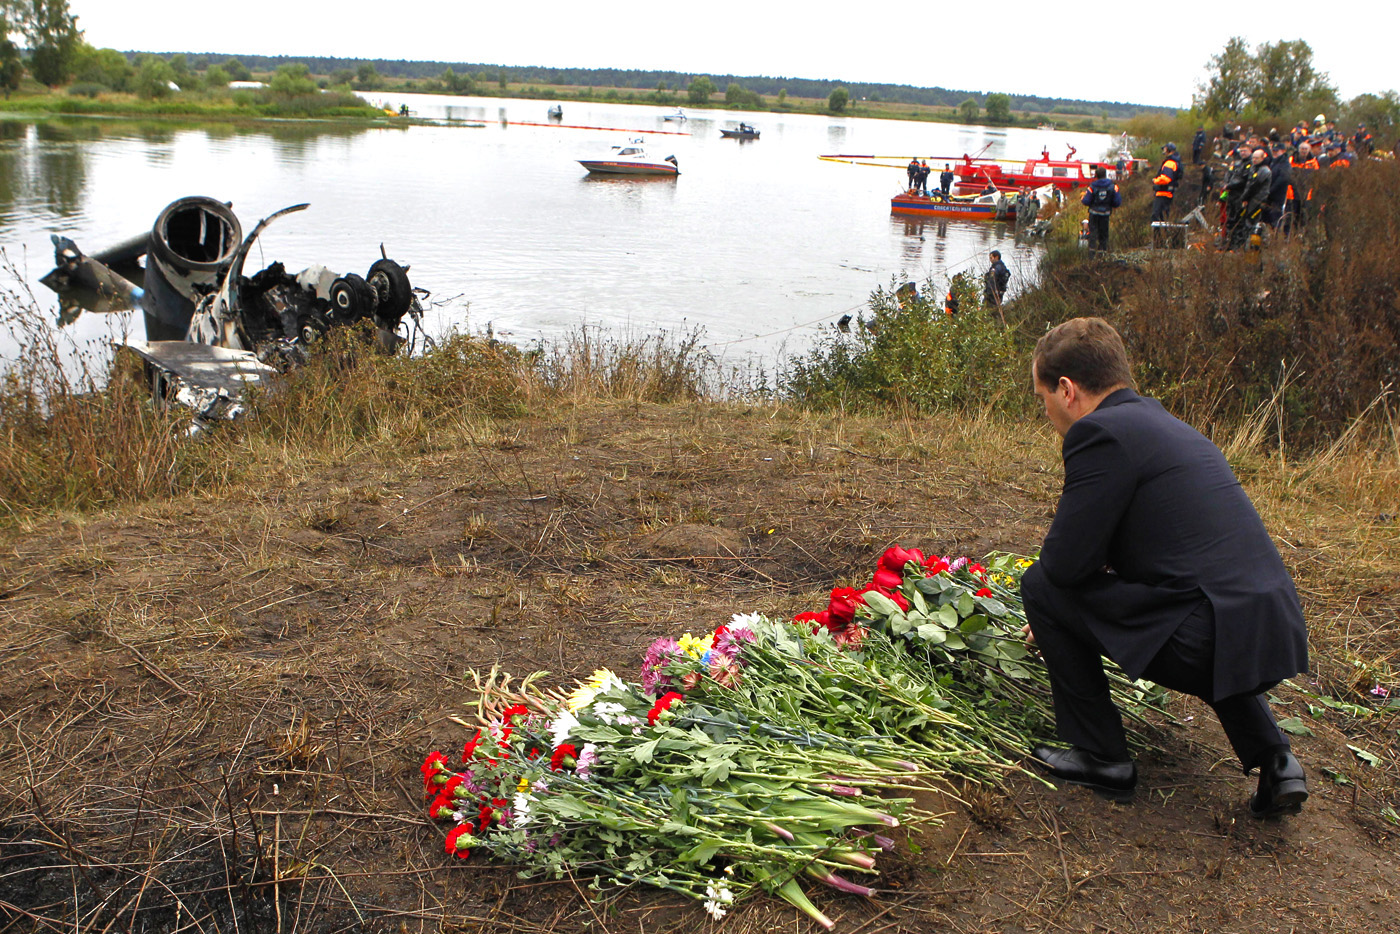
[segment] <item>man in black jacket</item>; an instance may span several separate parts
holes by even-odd
[[[1050,420],[1063,439],[1064,489],[1038,561],[1027,570],[1021,584],[1030,637],[1039,648],[1051,679],[1057,732],[1070,748],[1036,747],[1033,760],[1055,777],[1121,798],[1132,795],[1137,776],[1103,668],[1102,655],[1112,658],[1127,675],[1200,697],[1212,705],[1245,771],[1260,770],[1258,790],[1250,801],[1250,812],[1261,817],[1296,811],[1308,797],[1305,776],[1271,713],[1263,692],[1307,667],[1306,627],[1294,585],[1261,520],[1220,451],[1201,434],[1132,390],[1128,360],[1119,334],[1101,318],[1075,318],[1043,335],[1033,355],[1032,381]]]
[[[999,250],[991,250],[989,256],[992,264],[984,274],[984,303],[993,306],[998,306],[1002,304],[1011,275],[1009,268],[1004,264]]]
[[[1271,188],[1272,174],[1268,164],[1268,154],[1262,147],[1253,151],[1243,187],[1240,192],[1238,217],[1232,219],[1230,231],[1229,248],[1233,250],[1241,248],[1254,225],[1261,221]]]
[[[1089,240],[1088,247],[1091,252],[1108,251],[1109,224],[1112,211],[1121,206],[1121,195],[1116,184],[1107,178],[1105,166],[1098,166],[1095,171],[1095,177],[1081,200],[1088,208]]]

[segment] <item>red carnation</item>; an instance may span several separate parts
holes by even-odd
[[[977,563],[974,563],[967,566],[967,569],[969,573],[980,578],[985,578],[986,570],[983,566]]]
[[[477,747],[479,744],[482,736],[482,732],[479,728],[472,739],[465,744],[462,755],[462,762],[465,763],[470,761],[474,755]]]
[[[420,771],[424,781],[425,791],[431,791],[433,786],[442,784],[446,779],[441,776],[451,773],[447,765],[447,757],[440,752],[434,751],[427,756],[420,767]]]
[[[574,744],[566,743],[555,749],[551,758],[550,767],[551,771],[560,771],[566,767],[571,767],[576,763],[578,751]]]
[[[993,597],[992,591],[989,588],[983,587],[975,592],[975,597]]]
[[[514,716],[528,716],[528,707],[523,704],[516,704],[507,707],[503,712],[502,717],[502,722],[508,725]]]
[[[675,692],[667,692],[658,699],[647,714],[648,724],[655,725],[661,714],[667,710],[676,702],[684,699],[682,694]]]
[[[445,793],[440,793],[432,802],[429,807],[429,815],[431,819],[442,820],[450,818],[455,811],[455,806],[451,796]]]
[[[471,828],[470,823],[465,823],[453,829],[446,837],[445,848],[447,853],[465,859],[470,856]],[[468,839],[464,841],[460,840],[464,835]]]
[[[936,555],[931,555],[922,563],[928,576],[933,576],[949,570],[950,566],[948,562],[942,558]]]
[[[815,633],[820,628],[825,628],[830,629],[831,624],[829,611],[824,610],[816,612],[804,612],[793,617],[793,622],[803,622],[810,623],[812,632]]]

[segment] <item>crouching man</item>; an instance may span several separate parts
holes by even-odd
[[[1248,806],[1259,817],[1296,812],[1308,796],[1304,773],[1273,716],[1263,692],[1307,667],[1306,627],[1294,585],[1260,518],[1221,452],[1204,436],[1132,389],[1129,365],[1120,335],[1102,318],[1078,318],[1059,325],[1040,338],[1033,357],[1032,381],[1049,419],[1063,439],[1064,488],[1038,561],[1023,575],[1022,588],[1030,639],[1038,646],[1050,675],[1058,736],[1070,747],[1037,746],[1032,759],[1053,777],[1122,799],[1130,798],[1137,780],[1119,713],[1111,699],[1101,656],[1112,658],[1128,675],[1202,698],[1213,707],[1245,771],[1259,770],[1258,787]]]

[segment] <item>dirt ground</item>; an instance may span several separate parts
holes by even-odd
[[[442,829],[424,818],[417,767],[428,750],[459,747],[472,714],[469,670],[547,671],[563,682],[605,665],[635,677],[644,646],[659,635],[710,628],[737,612],[793,613],[821,605],[828,587],[867,578],[876,556],[893,541],[951,555],[1035,549],[1051,518],[1060,480],[1057,448],[1047,430],[982,443],[977,426],[811,417],[763,407],[595,405],[483,428],[461,439],[389,452],[366,447],[335,463],[274,465],[243,489],[52,520],[5,533],[0,569],[0,930],[143,931],[806,931],[818,928],[781,901],[757,898],[715,924],[695,904],[646,889],[596,901],[586,879],[524,882],[508,867],[445,858]],[[1383,810],[1400,805],[1396,709],[1362,718],[1281,686],[1278,709],[1313,732],[1294,740],[1314,792],[1301,815],[1260,823],[1244,807],[1254,781],[1241,776],[1208,709],[1185,700],[1139,764],[1143,783],[1132,805],[1111,805],[1082,790],[1052,790],[1024,777],[951,808],[944,825],[883,862],[878,900],[813,892],[840,932],[1382,932],[1400,929],[1400,829]],[[1312,583],[1302,589],[1310,618],[1334,627],[1393,629],[1400,598],[1394,586],[1360,594]],[[1363,704],[1343,661],[1326,655],[1296,685],[1317,694]],[[1294,570],[1337,562],[1323,549],[1287,550]],[[1347,744],[1377,756],[1369,766]]]

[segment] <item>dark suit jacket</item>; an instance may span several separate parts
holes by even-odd
[[[1113,659],[1132,677],[1137,677],[1203,597],[1211,603],[1217,626],[1213,700],[1254,690],[1307,670],[1306,627],[1294,585],[1266,529],[1221,452],[1199,432],[1167,413],[1158,402],[1123,388],[1106,397],[1096,410],[1073,424],[1064,439],[1065,487],[1039,560],[1050,583],[1076,592],[1086,612],[1086,623]]]

